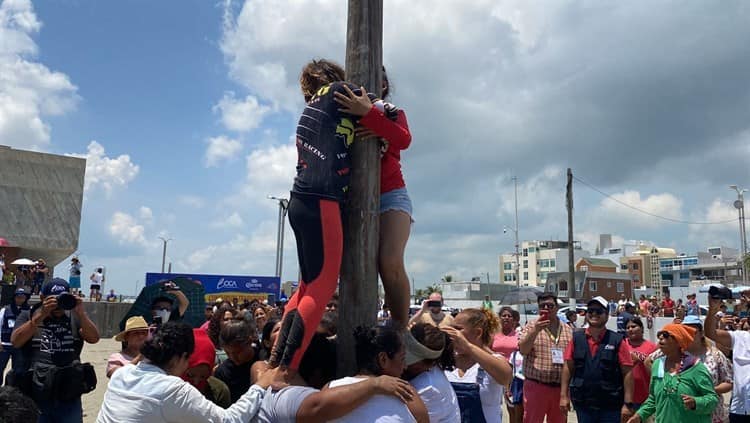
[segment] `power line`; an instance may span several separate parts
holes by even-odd
[[[723,221],[707,222],[695,222],[672,218],[655,214],[639,208],[624,202],[590,184],[575,176],[573,176],[574,179],[584,185],[611,200],[631,209],[650,216],[675,223],[698,225],[715,225],[731,223],[738,220],[735,218]]]

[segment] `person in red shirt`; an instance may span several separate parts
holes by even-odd
[[[634,364],[632,369],[634,385],[633,401],[636,405],[635,409],[639,408],[642,403],[647,399],[649,392],[650,376],[650,372],[644,363],[649,355],[655,351],[658,347],[654,343],[644,339],[643,334],[644,330],[642,321],[639,317],[634,317],[625,322],[627,336],[626,341],[631,350],[631,356]]]
[[[661,307],[663,311],[663,316],[666,317],[674,317],[674,311],[675,303],[670,297],[668,293],[665,293],[664,298],[661,303]]]
[[[633,363],[629,346],[624,340],[622,335],[605,328],[608,318],[608,302],[602,297],[596,296],[587,303],[587,319],[590,326],[583,331],[576,331],[573,336],[564,353],[565,364],[562,369],[561,384],[560,409],[564,416],[570,411],[572,400],[579,422],[619,422],[632,416],[634,412],[633,393],[633,376],[632,371]]]
[[[372,101],[362,89],[362,95],[357,95],[352,92],[335,94],[336,101],[342,106],[342,112],[361,117],[358,122],[357,134],[361,137],[381,137],[380,219],[380,238],[378,256],[379,273],[385,289],[385,302],[391,307],[391,318],[394,325],[403,329],[408,321],[410,290],[409,280],[404,267],[404,252],[409,237],[412,220],[412,205],[401,170],[400,158],[401,151],[409,148],[411,136],[404,111],[380,99]],[[388,98],[389,90],[389,80],[383,67],[383,76],[382,99]]]

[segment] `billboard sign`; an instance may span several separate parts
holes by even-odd
[[[240,303],[246,300],[250,301],[255,300],[268,300],[270,304],[278,298],[281,290],[280,278],[269,276],[214,275],[210,274],[156,273],[146,273],[146,287],[163,281],[175,278],[186,278],[201,284],[205,290],[205,298],[207,303],[212,303],[219,298],[231,301],[236,297]]]

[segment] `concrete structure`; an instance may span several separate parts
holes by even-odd
[[[625,294],[629,298],[633,298],[633,283],[631,275],[626,273],[589,271],[575,271],[576,287],[576,303],[582,303],[591,298],[597,296],[601,296],[609,300],[619,299],[621,294]],[[545,287],[545,291],[555,292],[561,300],[566,301],[570,299],[568,295],[569,291],[569,272],[555,272],[548,275]]]
[[[460,308],[481,307],[485,295],[489,295],[495,309],[499,309],[498,302],[503,295],[510,290],[516,288],[515,284],[495,283],[482,282],[481,280],[475,280],[473,281],[443,282],[438,285],[442,293],[443,299],[446,306],[456,308]]]
[[[6,255],[6,262],[9,263],[16,258],[23,257],[34,259],[43,258],[51,269],[77,250],[78,244],[86,163],[85,159],[13,149],[6,146],[0,146],[0,237],[5,238],[10,246],[0,248]]]
[[[568,271],[568,241],[523,241],[520,260],[520,286],[544,286],[547,276],[551,272],[563,272]],[[515,283],[515,256],[511,254],[502,254],[500,258],[500,280],[506,283]],[[590,257],[590,252],[582,250],[579,241],[574,241],[574,262],[583,257]]]

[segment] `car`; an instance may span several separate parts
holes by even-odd
[[[576,307],[576,311],[578,315],[585,315],[587,308],[587,306],[583,304],[577,304]],[[566,306],[559,308],[558,313],[559,314],[563,314],[567,313],[567,311],[571,309],[570,306]]]

